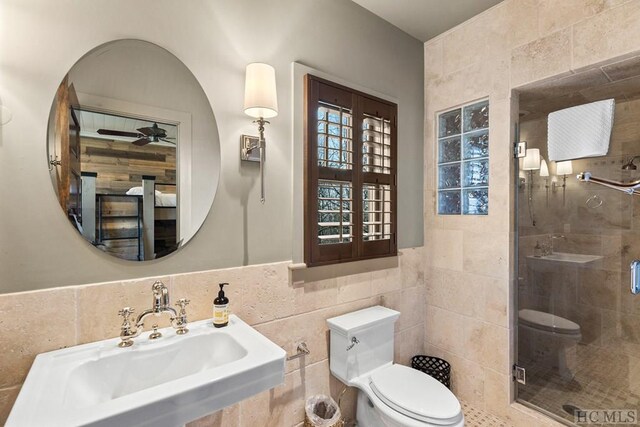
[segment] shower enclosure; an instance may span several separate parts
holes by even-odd
[[[640,153],[640,61],[614,64],[520,90],[519,141],[527,141],[528,157],[519,161],[517,189],[518,198],[517,221],[517,331],[516,360],[517,368],[526,372],[525,382],[516,384],[516,400],[548,414],[570,425],[597,419],[597,426],[636,421],[640,412],[640,296],[630,293],[631,263],[640,256],[640,196],[616,189],[616,183],[639,181],[640,171],[631,160]],[[549,112],[607,98],[616,98],[615,119],[608,155],[602,157],[579,159],[558,164],[547,159],[547,116]],[[579,180],[577,176],[585,171],[605,182]]]

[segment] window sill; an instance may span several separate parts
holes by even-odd
[[[293,263],[288,266],[289,270],[290,282],[293,284],[301,284],[351,275],[374,271],[396,268],[399,266],[399,259],[400,253],[387,256],[337,263],[325,265],[309,266],[304,263]]]

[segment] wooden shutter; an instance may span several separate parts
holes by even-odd
[[[396,238],[396,105],[308,74],[305,78],[305,225],[305,262],[310,266],[328,264],[382,256],[397,255]]]

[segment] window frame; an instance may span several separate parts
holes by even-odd
[[[304,261],[309,267],[384,257],[397,256],[397,104],[307,73],[304,78],[304,156],[305,160],[304,173]],[[320,102],[351,109],[352,119],[352,169],[339,169],[320,166],[318,162],[318,110]],[[347,243],[318,244],[318,189],[320,180],[351,182],[351,241]],[[363,172],[363,121],[365,113],[389,121],[390,129],[390,152],[389,173]],[[389,186],[390,224],[389,238],[370,240],[363,240],[363,188],[364,184],[385,185]]]

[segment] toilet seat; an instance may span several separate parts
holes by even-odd
[[[383,402],[396,411],[413,419],[432,425],[453,425],[460,421],[461,415],[461,408],[457,399],[450,390],[434,378],[421,372],[406,366],[393,364],[376,371],[370,377],[369,384],[374,394]]]
[[[519,312],[519,320],[522,325],[547,332],[563,335],[574,336],[581,336],[581,331],[580,326],[575,322],[553,314],[529,309],[521,309]]]

